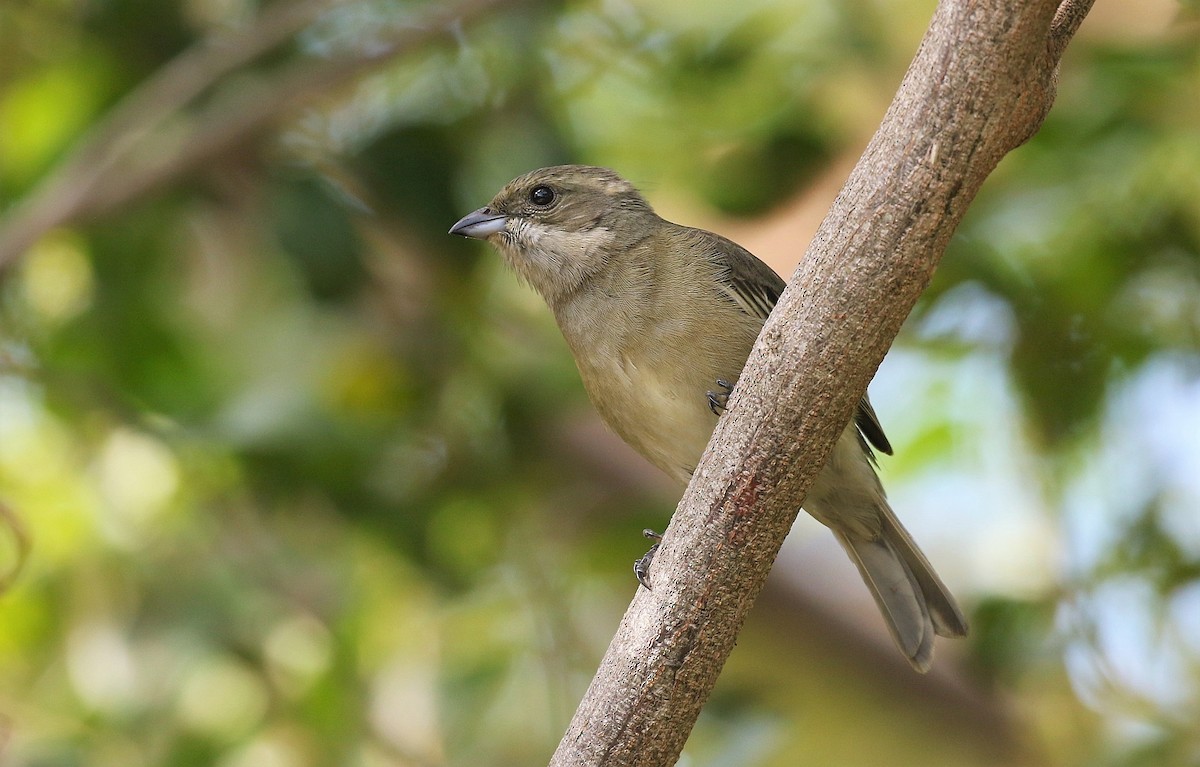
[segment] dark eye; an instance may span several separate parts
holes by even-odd
[[[535,205],[542,207],[550,205],[554,200],[556,195],[553,189],[545,185],[539,185],[531,190],[529,196],[530,201]]]

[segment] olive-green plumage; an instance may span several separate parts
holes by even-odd
[[[785,285],[773,271],[745,249],[716,234],[660,219],[634,187],[609,169],[572,165],[539,169],[509,182],[488,205],[459,221],[450,232],[487,240],[499,250],[513,270],[547,300],[572,351],[589,397],[608,425],[638,452],[681,483],[687,483],[718,421],[710,400],[736,381],[756,338]],[[952,597],[890,509],[873,468],[869,443],[889,455],[892,450],[866,397],[807,496],[806,510],[834,531],[868,584],[899,647],[917,670],[926,671],[932,661],[933,635],[965,636],[967,624]]]

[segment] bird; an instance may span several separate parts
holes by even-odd
[[[723,236],[662,219],[632,184],[610,169],[584,165],[560,165],[533,170],[508,182],[487,205],[455,222],[449,233],[486,241],[497,250],[515,275],[545,299],[571,351],[587,394],[605,423],[648,461],[685,486],[690,479],[760,331],[787,283],[755,255]],[[868,398],[864,395],[805,499],[804,509],[833,532],[866,583],[899,649],[918,673],[931,668],[935,636],[965,637],[968,623],[954,598],[890,507],[875,468],[874,449],[890,456],[893,451]]]

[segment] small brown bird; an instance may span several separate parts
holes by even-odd
[[[573,354],[589,397],[607,424],[648,460],[682,483],[687,484],[764,322],[785,286],[784,280],[751,253],[719,235],[661,219],[633,186],[608,168],[568,165],[539,169],[509,182],[487,206],[469,214],[451,228],[449,233],[486,240],[498,249],[514,271],[546,299]],[[877,603],[899,648],[919,672],[927,671],[932,661],[934,635],[965,636],[968,626],[956,602],[890,508],[873,467],[872,445],[887,455],[893,451],[866,396],[807,496],[805,510],[832,530],[858,568]]]

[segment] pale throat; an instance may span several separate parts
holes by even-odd
[[[612,244],[614,237],[612,230],[606,227],[598,226],[583,231],[572,231],[526,219],[518,219],[510,226],[505,254],[514,271],[552,303],[575,291],[604,261],[604,251]]]

